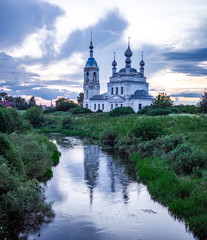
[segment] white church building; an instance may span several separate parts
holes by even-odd
[[[107,85],[107,92],[103,94],[100,94],[99,68],[95,59],[93,56],[93,48],[92,37],[91,39],[89,48],[90,56],[87,61],[84,70],[84,86],[83,84],[84,94],[83,107],[88,108],[94,112],[100,109],[104,112],[108,112],[112,110],[117,107],[132,107],[134,110],[136,112],[145,106],[149,105],[153,102],[153,97],[148,93],[149,85],[146,81],[146,77],[144,75],[144,67],[143,54],[140,64],[140,73],[134,68],[131,67],[131,62],[132,52],[130,48],[130,42],[128,43],[128,47],[125,53],[126,60],[125,61],[125,67],[121,69],[117,72],[117,63],[114,56],[114,60],[112,63],[112,75]]]

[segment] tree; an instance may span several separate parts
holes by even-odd
[[[201,96],[201,100],[200,101],[197,105],[198,107],[200,112],[203,112],[207,113],[207,89],[205,89],[203,95]]]
[[[27,110],[25,116],[26,119],[30,121],[29,122],[35,127],[37,127],[41,126],[42,122],[43,112],[42,108],[41,108],[37,106],[36,106],[34,107],[33,107]]]
[[[56,107],[57,111],[68,111],[72,108],[76,107],[78,105],[71,100],[63,98],[58,98],[60,99],[56,100]]]
[[[168,97],[166,93],[159,93],[157,97],[155,99],[151,106],[154,109],[160,108],[163,109],[170,107],[174,106],[173,105],[173,102],[170,97],[169,95]]]
[[[4,92],[1,92],[0,95],[0,100],[1,100],[5,101],[7,96],[8,96],[8,94]]]
[[[29,107],[33,107],[37,105],[36,104],[35,97],[33,95],[30,99],[28,105],[29,103]]]
[[[23,98],[19,96],[19,97],[14,98],[13,102],[14,102],[16,109],[21,110],[27,110],[29,106],[24,98]]]
[[[79,93],[79,96],[77,98],[78,105],[83,106],[83,103],[84,93],[80,92],[82,93]]]

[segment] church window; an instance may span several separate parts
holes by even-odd
[[[86,108],[88,108],[88,104],[86,104]]]
[[[86,80],[88,83],[89,79],[89,72],[86,72]]]
[[[94,104],[94,110],[96,110],[96,104]]]
[[[115,105],[115,108],[119,107],[118,106],[117,102]]]
[[[123,94],[123,87],[121,87],[121,94]]]
[[[118,87],[116,87],[116,95],[118,95]]]
[[[142,104],[139,104],[139,110],[143,109],[142,108]]]
[[[111,95],[113,95],[113,88],[111,88]]]
[[[113,104],[111,104],[111,110],[113,110]]]
[[[104,110],[104,104],[102,104],[102,110]]]
[[[119,105],[122,107],[123,107],[123,104]]]
[[[86,99],[88,99],[88,89],[86,92]]]
[[[95,83],[96,79],[96,72],[94,72],[93,75],[93,80]]]
[[[98,111],[100,108],[100,104],[98,104]]]

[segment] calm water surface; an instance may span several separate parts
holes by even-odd
[[[47,225],[42,226],[39,232],[29,236],[29,240],[37,239],[40,240],[103,240],[187,240],[194,239],[193,234],[186,232],[184,223],[177,221],[169,214],[167,209],[152,200],[146,188],[143,184],[137,182],[137,178],[132,165],[126,161],[103,150],[99,146],[85,143],[81,140],[70,137],[65,138],[58,138],[54,141],[62,155],[58,166],[54,168],[54,176],[48,183],[45,192],[48,201],[54,201],[53,208],[55,212],[56,216],[53,222]]]

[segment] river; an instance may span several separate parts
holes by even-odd
[[[60,138],[54,137],[52,141],[57,144],[58,148],[61,153],[60,164],[53,169],[54,175],[52,179],[48,181],[45,192],[48,201],[53,201],[53,208],[56,215],[52,223],[43,225],[38,232],[33,233],[29,236],[29,240],[133,240],[186,240],[195,239],[192,234],[186,231],[185,224],[177,220],[169,213],[167,208],[152,200],[147,190],[146,186],[139,182],[132,163],[113,154],[109,150],[105,150],[96,145],[88,143],[79,139],[71,137]]]

